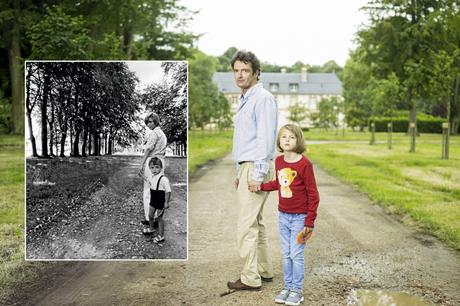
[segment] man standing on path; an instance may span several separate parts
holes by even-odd
[[[231,289],[240,290],[256,290],[260,288],[262,280],[271,281],[273,277],[273,268],[263,216],[263,208],[269,193],[250,192],[249,189],[259,185],[264,181],[271,180],[273,173],[273,165],[272,160],[274,156],[278,115],[277,110],[277,104],[272,94],[263,88],[262,83],[258,83],[260,72],[260,62],[252,52],[238,51],[232,58],[231,63],[236,84],[242,91],[236,113],[232,157],[237,169],[237,177],[235,181],[239,211],[237,231],[237,240],[240,257],[244,260],[244,265],[239,279],[234,282],[228,282],[227,286]]]

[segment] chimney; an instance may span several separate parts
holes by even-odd
[[[302,67],[301,72],[301,82],[307,82],[307,67]]]

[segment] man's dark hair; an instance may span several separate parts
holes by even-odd
[[[242,50],[238,50],[233,56],[231,60],[231,65],[233,70],[235,61],[240,61],[246,63],[244,64],[250,63],[253,71],[253,73],[257,73],[257,80],[259,80],[260,72],[260,63],[258,59],[255,55],[255,54],[249,51]]]

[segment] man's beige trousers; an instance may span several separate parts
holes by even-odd
[[[241,281],[245,284],[251,286],[261,286],[261,280],[260,276],[267,278],[273,277],[273,271],[272,258],[265,226],[263,218],[263,209],[268,197],[269,193],[261,191],[254,194],[248,190],[248,182],[252,177],[252,173],[254,165],[252,162],[247,162],[240,165],[238,176],[239,182],[237,193],[237,200],[239,208],[238,224],[237,229],[237,240],[240,257],[244,260],[244,265],[241,274]],[[271,165],[270,170],[264,181],[272,180],[273,174],[273,165]]]

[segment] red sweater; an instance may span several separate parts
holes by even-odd
[[[261,185],[261,190],[266,191],[271,191],[278,190],[279,202],[279,211],[287,213],[298,213],[307,214],[305,221],[305,226],[314,227],[314,222],[317,215],[317,210],[319,203],[319,195],[313,170],[312,164],[304,155],[299,161],[292,163],[286,162],[283,155],[277,157],[275,161],[276,179]]]

